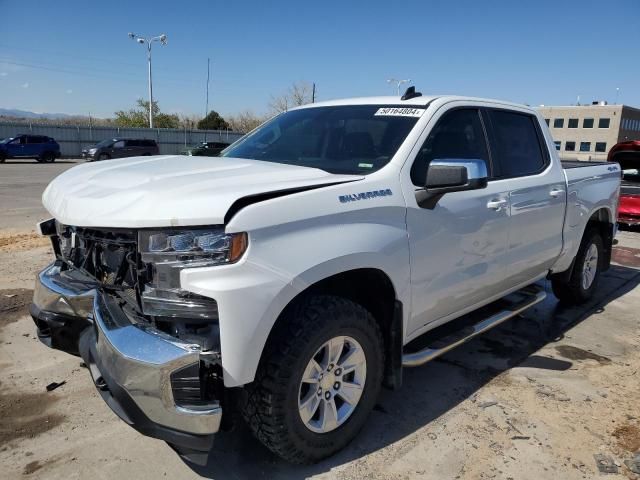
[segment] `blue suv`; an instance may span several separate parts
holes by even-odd
[[[24,134],[0,140],[0,163],[3,163],[6,159],[13,158],[34,158],[39,162],[52,163],[55,159],[60,157],[60,146],[53,138],[39,135],[29,135]]]

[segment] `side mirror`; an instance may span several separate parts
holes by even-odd
[[[416,191],[416,199],[420,207],[425,208],[433,209],[439,200],[444,194],[452,192],[481,189],[487,186],[488,175],[485,161],[478,159],[434,159],[429,165],[426,176],[424,189]]]
[[[435,159],[430,164],[427,171],[425,186],[425,190],[429,193],[435,193],[442,194],[450,192],[485,188],[487,185],[487,173],[486,164],[483,160],[473,159]]]

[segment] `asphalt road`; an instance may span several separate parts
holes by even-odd
[[[55,177],[66,170],[82,162],[82,160],[64,159],[51,164],[38,163],[34,160],[8,160],[0,165],[0,225],[0,229],[8,229],[18,231],[33,231],[37,222],[50,217],[41,202],[42,193],[50,181]]]

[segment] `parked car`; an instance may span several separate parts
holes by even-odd
[[[82,150],[82,157],[88,161],[103,160],[128,157],[158,155],[160,151],[155,140],[149,139],[139,139],[115,138],[101,141],[93,147],[87,148]]]
[[[183,155],[198,156],[218,156],[224,149],[231,144],[227,142],[203,142],[186,149],[181,152]]]
[[[640,141],[628,141],[619,143],[613,146],[609,152],[608,156],[608,160],[619,164],[623,172],[623,178],[621,188],[619,209],[618,210],[618,221],[628,226],[640,225]]]
[[[47,136],[22,134],[14,137],[11,137],[0,140],[0,163],[3,163],[6,159],[17,158],[35,158],[38,162],[51,163],[61,156],[60,147],[58,143],[52,138]]]
[[[103,399],[121,418],[144,434],[165,440],[184,456],[208,451],[223,421],[229,426],[241,414],[256,437],[275,453],[292,462],[315,462],[344,448],[364,425],[382,387],[400,388],[403,368],[421,365],[544,300],[547,291],[536,282],[550,277],[555,296],[567,304],[587,302],[597,289],[601,272],[610,266],[620,182],[620,167],[610,163],[561,162],[543,117],[530,107],[500,101],[448,96],[424,97],[411,89],[402,97],[361,98],[312,104],[290,110],[265,123],[216,158],[173,156],[134,160],[115,169],[100,164],[65,171],[47,186],[42,201],[53,218],[40,224],[41,233],[51,236],[57,259],[38,275],[31,310],[40,338],[51,347],[81,354]]]

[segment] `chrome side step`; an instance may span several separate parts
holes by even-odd
[[[546,292],[537,285],[530,285],[496,302],[503,302],[513,296],[524,297],[486,317],[467,324],[459,330],[437,339],[424,348],[414,352],[403,354],[402,363],[403,367],[413,367],[422,365],[430,361],[498,325],[540,302],[546,298]]]

